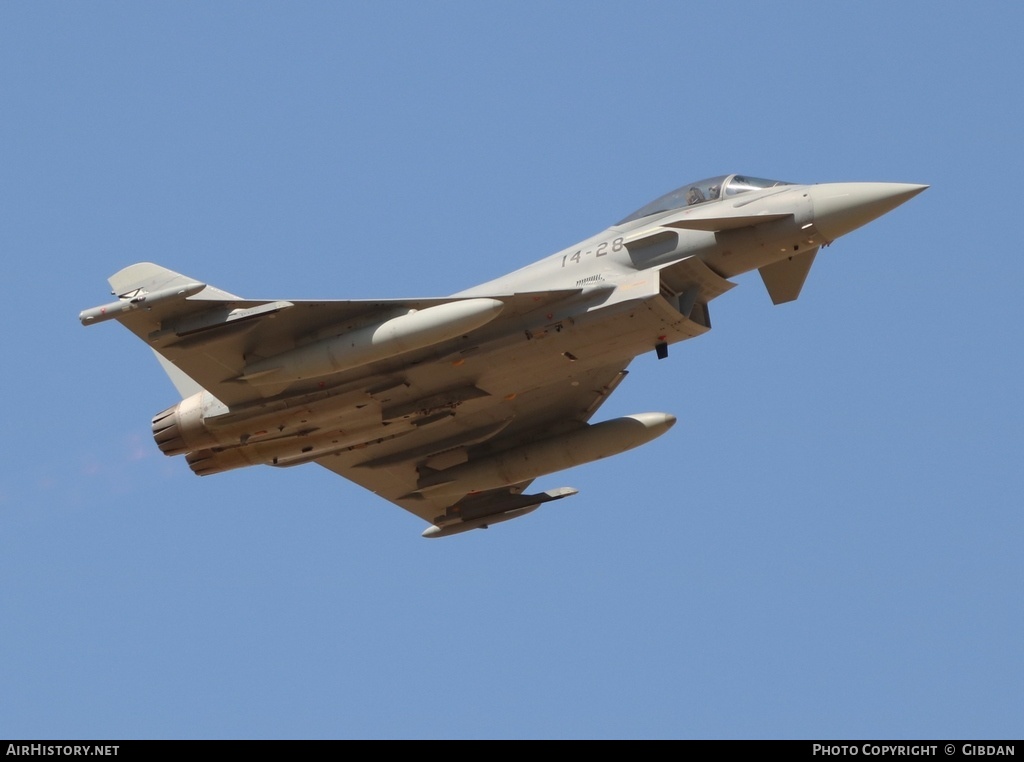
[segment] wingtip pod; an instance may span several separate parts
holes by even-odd
[[[470,521],[465,521],[442,526],[433,525],[422,532],[421,537],[428,539],[437,539],[463,533],[476,529],[487,529],[490,525],[506,521],[526,515],[536,510],[540,505],[535,505],[525,508],[517,509],[500,514]]]
[[[495,503],[487,502],[482,509],[474,509],[471,499],[465,506],[457,505],[449,521],[439,520],[423,532],[421,536],[428,539],[434,539],[462,533],[476,529],[486,529],[491,525],[523,516],[534,511],[543,504],[578,494],[578,490],[570,487],[563,487],[532,495],[508,495]]]
[[[188,282],[149,292],[140,293],[130,297],[123,298],[115,302],[82,311],[79,315],[80,322],[86,326],[112,319],[116,319],[124,314],[144,307],[150,308],[157,304],[178,300],[183,300],[198,293],[207,288],[206,284],[198,282]]]
[[[204,292],[200,299],[217,298],[238,298],[233,295],[187,276],[150,262],[141,262],[123,268],[108,279],[113,294],[119,297],[118,301],[83,311],[78,315],[82,325],[91,325],[120,317],[139,308],[150,309],[156,305],[182,300]]]

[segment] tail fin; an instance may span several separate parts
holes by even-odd
[[[144,262],[131,265],[117,272],[108,279],[114,294],[119,297],[125,297],[137,292],[155,292],[196,283],[194,279],[152,263]],[[203,297],[215,298],[238,299],[239,297],[212,286],[206,285]]]
[[[188,288],[200,285],[206,285],[202,288],[203,298],[218,299],[238,299],[234,295],[209,285],[199,284],[193,279],[153,263],[144,262],[131,265],[114,274],[108,279],[114,295],[122,299],[129,299],[145,294],[165,293],[180,288]],[[183,399],[205,390],[202,386],[154,349],[155,356]]]
[[[201,385],[155,350],[153,351],[161,366],[183,399],[187,398],[205,390]]]

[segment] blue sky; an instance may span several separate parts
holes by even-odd
[[[0,246],[8,275],[3,384],[7,423],[0,478],[0,738],[1020,738],[1024,727],[1024,517],[1020,199],[1024,11],[1017,3],[865,3],[457,2],[349,3],[3,3],[0,9]],[[127,264],[148,259],[250,298],[440,297],[513,270],[596,232],[685,181],[734,171],[800,182],[861,180],[930,183],[929,191],[821,253],[799,302],[773,308],[756,274],[712,304],[713,331],[676,347],[665,362],[644,355],[597,418],[659,409],[679,416],[671,433],[636,451],[537,481],[542,490],[571,484],[581,495],[497,527],[430,543],[419,520],[319,467],[248,469],[200,479],[152,444],[149,418],[178,398],[146,347],[114,323],[83,330],[76,314],[109,299],[106,277]]]

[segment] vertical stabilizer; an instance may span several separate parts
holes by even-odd
[[[204,390],[202,386],[155,350],[153,350],[161,366],[170,379],[181,396],[184,399]]]
[[[131,265],[112,275],[108,280],[114,294],[122,297],[135,291],[154,292],[195,283],[194,279],[152,263],[144,262]],[[209,285],[205,285],[200,297],[202,299],[238,299],[239,297]]]

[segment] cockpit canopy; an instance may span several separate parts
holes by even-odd
[[[719,199],[723,196],[732,196],[750,191],[791,184],[786,182],[752,177],[733,174],[715,177],[688,184],[674,190],[653,201],[616,224],[621,225],[652,215]]]

